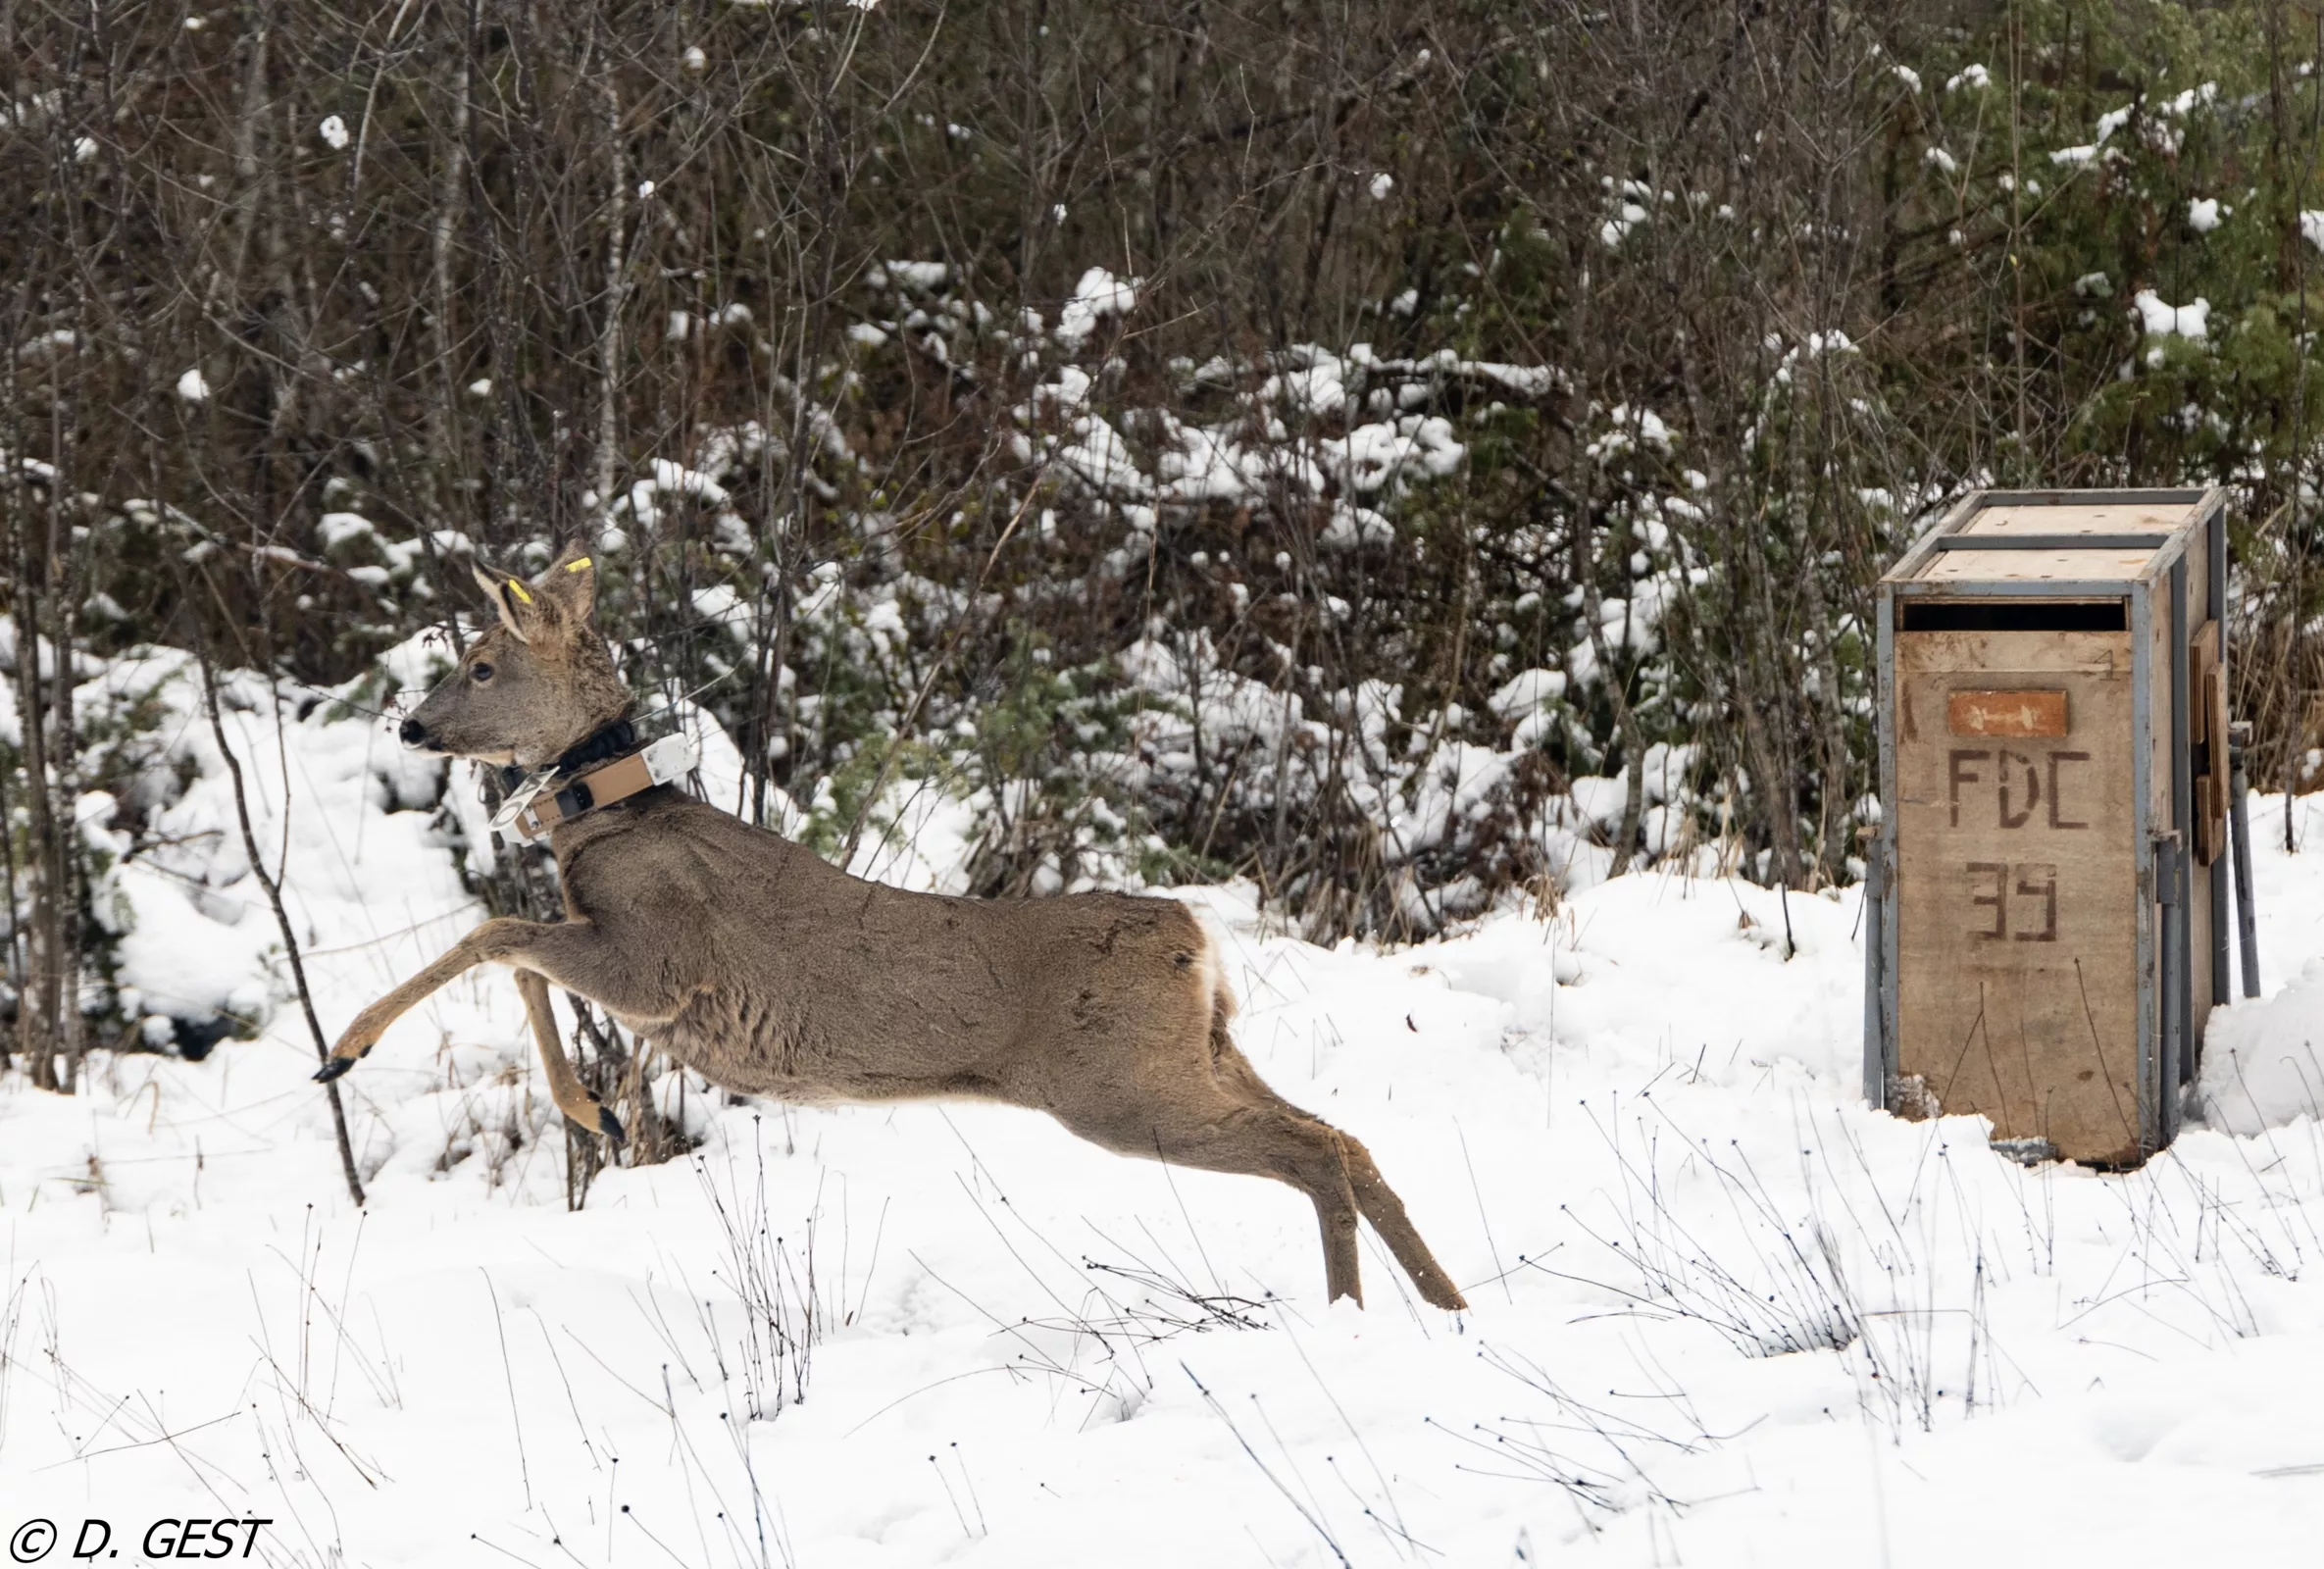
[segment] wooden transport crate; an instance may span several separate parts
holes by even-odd
[[[1882,816],[1867,893],[1866,1095],[1903,1116],[1984,1113],[1997,1144],[2029,1158],[2052,1156],[2110,1166],[2137,1164],[2175,1137],[2182,1084],[2193,1076],[2209,1008],[2229,995],[2224,491],[1983,491],[1967,497],[1878,584],[1878,712]]]

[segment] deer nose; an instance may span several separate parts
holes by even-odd
[[[426,748],[431,746],[429,734],[424,726],[417,720],[408,718],[402,724],[399,731],[400,739],[407,747]]]

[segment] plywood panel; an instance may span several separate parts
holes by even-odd
[[[1964,679],[1954,690],[1982,689],[2016,684],[2012,673],[2029,670],[2044,676],[2074,671],[2128,679],[2131,671],[2126,633],[2097,632],[1988,630],[1899,632],[1896,657],[1899,680],[1910,669],[1972,673],[1981,670],[1996,672],[1995,680],[1980,682]],[[2074,713],[2069,694],[2069,717],[2076,732],[2087,730],[2081,715]],[[1941,705],[1934,718],[1940,731],[1946,708]],[[2043,682],[2023,684],[2054,686],[2061,683]],[[1898,741],[1904,739],[1899,716]]]
[[[2133,809],[2131,638],[2128,633],[1988,632],[1897,633],[1895,709],[1898,1061],[1905,1101],[1927,1110],[1987,1115],[1997,1139],[2046,1139],[2068,1158],[2113,1162],[2139,1159],[2137,867]],[[1946,722],[1953,692],[2000,687],[2062,691],[2070,723],[2064,736],[1956,736]]]
[[[2049,534],[2152,532],[2163,536],[2185,523],[2195,512],[2195,505],[2180,503],[2104,503],[2060,505],[2012,505],[1982,508],[1972,514],[1962,531],[1969,534]]]
[[[2116,549],[1990,550],[1965,548],[1938,551],[1919,575],[1920,581],[1945,582],[2129,581],[2142,576],[2151,559],[2152,551]]]

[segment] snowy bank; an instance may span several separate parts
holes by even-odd
[[[2250,1135],[2302,1118],[2324,1123],[2324,955],[2310,960],[2295,981],[2270,996],[2237,1003],[2212,1015],[2205,1043],[2200,1089],[2202,1112],[2209,1125],[2232,1134]]]

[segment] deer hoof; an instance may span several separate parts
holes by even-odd
[[[333,1057],[322,1065],[313,1077],[313,1083],[328,1084],[342,1077],[352,1069],[357,1059],[353,1057]]]

